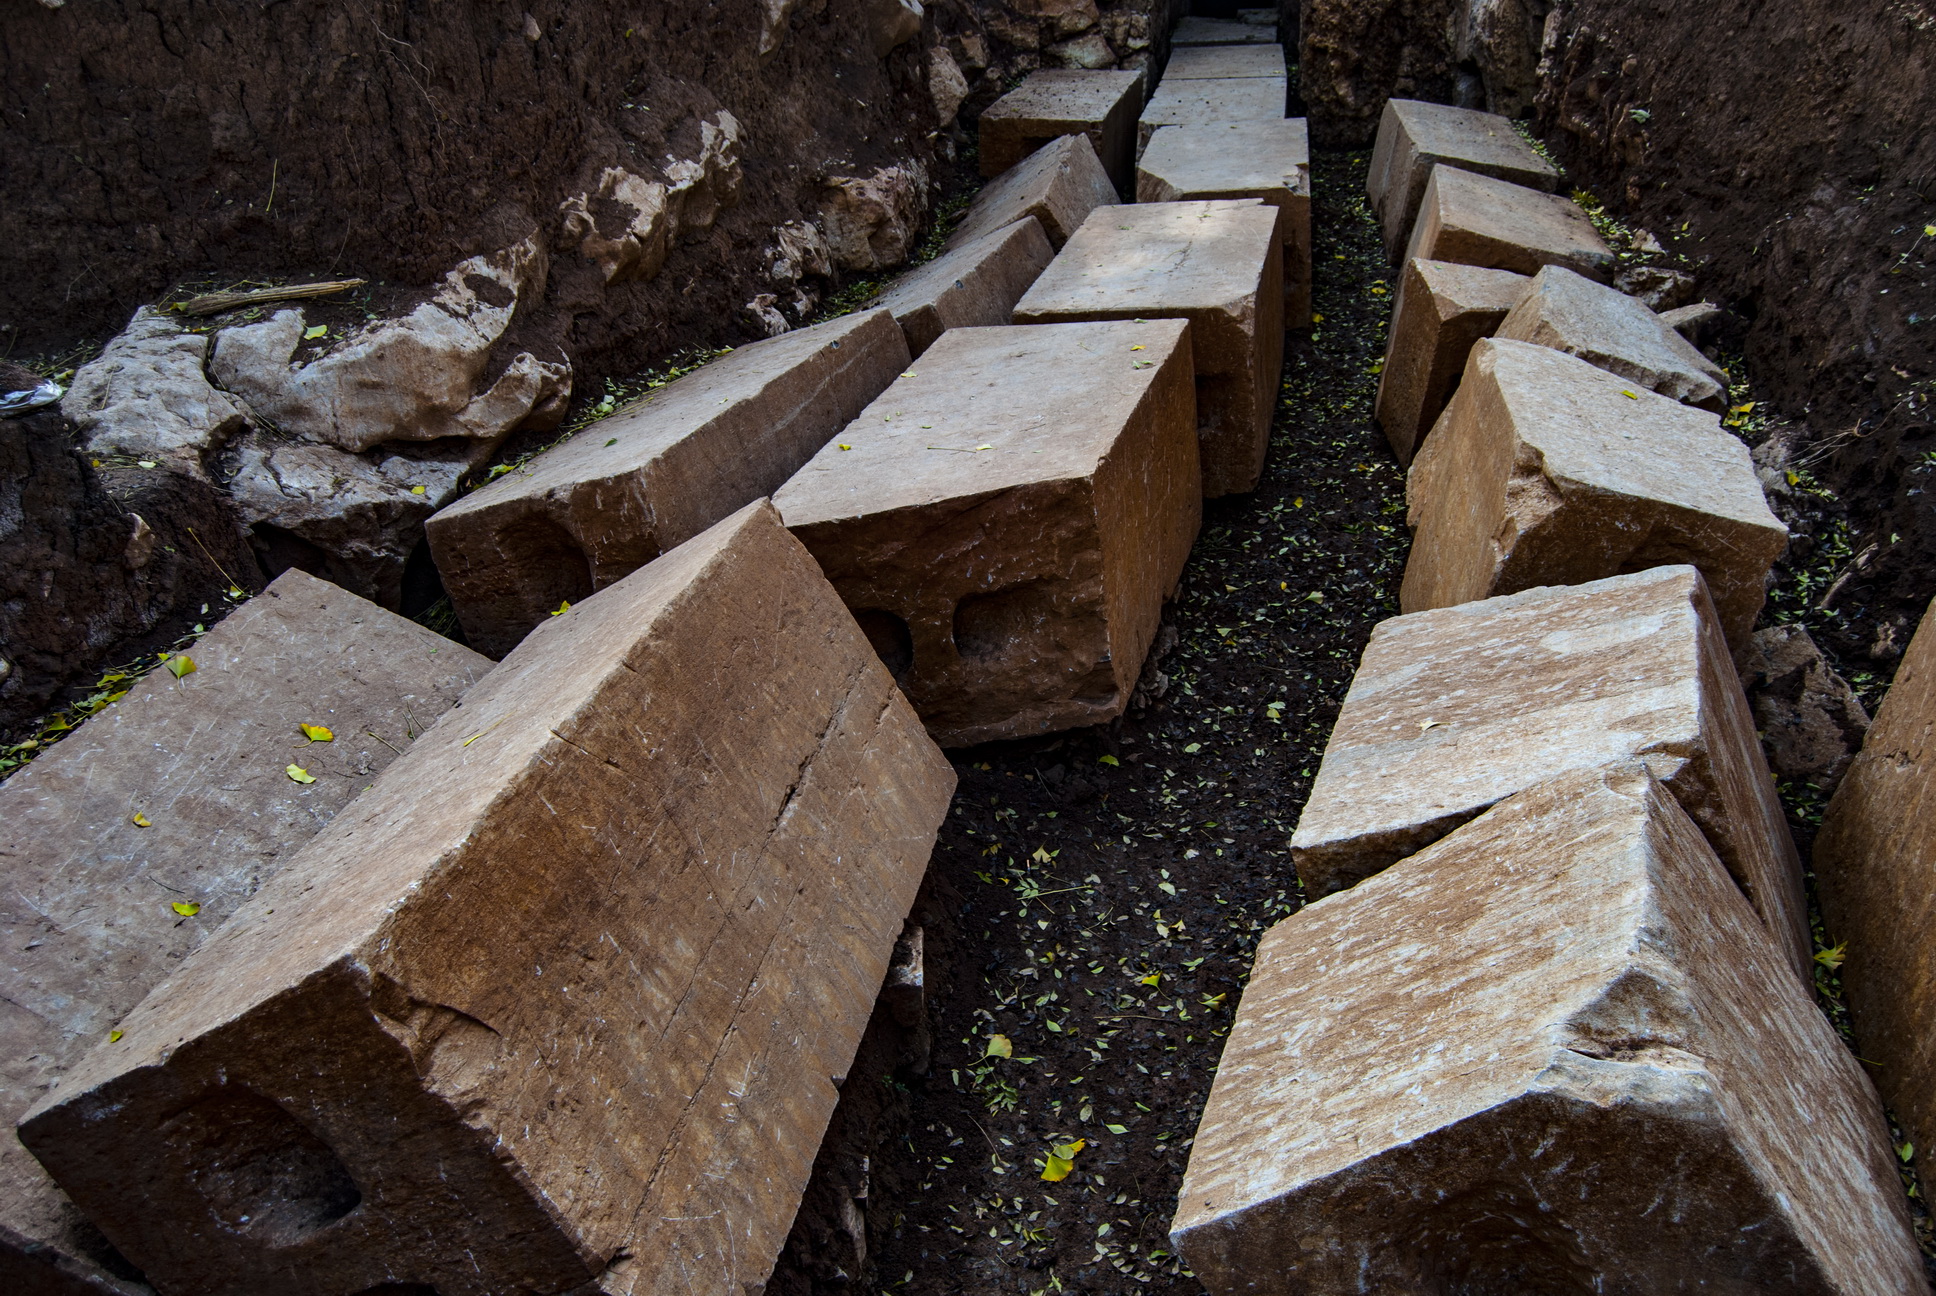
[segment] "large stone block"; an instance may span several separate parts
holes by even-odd
[[[1016,323],[1170,317],[1190,320],[1196,378],[1202,485],[1206,497],[1253,490],[1266,456],[1282,361],[1282,238],[1279,209],[1249,200],[1138,204],[1100,210],[1093,214],[1015,308]]]
[[[488,659],[322,581],[290,570],[188,649],[193,674],[153,671],[56,747],[0,785],[0,858],[6,862],[7,896],[0,909],[7,984],[0,1002],[0,1113],[8,1128],[42,1097],[65,1090],[70,1072],[136,1005],[344,806],[492,667]],[[14,1292],[117,1290],[110,1274],[131,1272],[19,1143],[0,1138],[0,1288]],[[333,738],[312,744],[303,724],[327,727]]]
[[[1405,247],[1435,165],[1442,165],[1550,193],[1558,189],[1559,172],[1520,136],[1509,119],[1488,113],[1416,100],[1390,99],[1381,117],[1367,180],[1367,193],[1374,212],[1380,219],[1388,249],[1394,257]]]
[[[1533,787],[1352,891],[1323,900],[1278,924],[1263,940],[1192,1148],[1171,1236],[1207,1289],[1219,1296],[1338,1296],[1394,1292],[1543,1293],[1921,1293],[1927,1290],[1876,1094],[1680,806],[1640,765],[1574,772]]]
[[[1376,416],[1400,463],[1408,466],[1457,387],[1474,344],[1493,334],[1530,287],[1532,280],[1514,272],[1417,259],[1407,261],[1401,275],[1376,402]]]
[[[1183,46],[1173,52],[1163,72],[1164,83],[1182,80],[1257,77],[1287,77],[1287,68],[1282,47],[1274,44],[1238,44],[1227,45]]]
[[[429,546],[467,636],[481,650],[500,657],[559,607],[609,586],[745,505],[775,490],[907,367],[910,358],[903,332],[887,311],[871,311],[748,345],[648,395],[435,515],[428,524]]]
[[[1133,179],[1136,121],[1143,104],[1142,73],[1133,71],[1081,70],[1043,70],[1032,73],[1020,86],[1001,97],[982,113],[979,124],[980,173],[988,178],[1001,175],[1054,138],[1074,134],[1087,134],[1106,173],[1119,191],[1126,189]]]
[[[1039,220],[1052,246],[1059,249],[1096,207],[1116,204],[1120,199],[1087,134],[1070,134],[1049,141],[981,189],[944,245],[950,251],[1030,216]]]
[[[1927,936],[1936,920],[1936,700],[1936,618],[1926,613],[1902,660],[1858,754],[1841,781],[1823,819],[1811,858],[1828,940],[1847,946],[1841,975],[1861,1055],[1877,1065],[1871,1073],[1914,1146],[1917,1166],[1927,1183],[1936,1182],[1936,984],[1936,950]]]
[[[1286,329],[1309,327],[1312,274],[1310,150],[1306,123],[1302,118],[1161,127],[1153,134],[1138,163],[1137,201],[1144,203],[1215,199],[1253,198],[1279,208],[1283,246],[1284,322]]]
[[[1610,276],[1616,260],[1582,209],[1572,200],[1445,165],[1433,166],[1404,257],[1446,261],[1533,274],[1547,264],[1561,265],[1601,282]]]
[[[1032,215],[960,246],[902,276],[869,306],[889,311],[903,330],[911,355],[918,357],[948,328],[1007,324],[1014,305],[1052,260],[1055,253],[1039,222]]]
[[[774,503],[832,580],[938,741],[955,746],[1104,722],[1123,712],[1199,526],[1201,512],[1190,338],[1193,327],[1177,319],[952,330],[774,498]]]
[[[1591,281],[1563,267],[1548,265],[1534,278],[1531,289],[1500,325],[1496,336],[1541,345],[1565,352],[1662,395],[1718,414],[1726,411],[1729,375],[1641,302],[1613,288]]]
[[[1474,345],[1461,385],[1409,470],[1407,492],[1414,542],[1401,589],[1401,606],[1410,613],[1545,585],[1576,584],[1668,563],[1688,562],[1702,570],[1730,645],[1744,647],[1763,602],[1767,573],[1786,545],[1787,530],[1770,512],[1746,448],[1710,415],[1646,390],[1562,352],[1495,337]]]
[[[1348,693],[1292,841],[1293,858],[1310,895],[1323,895],[1353,884],[1450,831],[1494,803],[1560,771],[1636,757],[1645,760],[1698,823],[1802,975],[1811,960],[1799,861],[1724,640],[1697,570],[1673,565],[1575,587],[1553,587],[1385,621],[1375,629]]]
[[[758,1290],[781,1246],[948,801],[954,777],[814,564],[760,501],[535,632],[135,1010],[21,1125],[21,1137],[114,1243],[164,1291],[339,1294],[432,1289],[447,1296],[509,1292],[724,1293]]]
[[[1171,43],[1175,47],[1234,45],[1270,45],[1277,43],[1277,28],[1268,24],[1255,24],[1244,21],[1190,15],[1180,19],[1172,34]]]
[[[1152,94],[1138,121],[1138,150],[1145,148],[1154,132],[1161,127],[1237,121],[1267,121],[1284,119],[1287,105],[1287,83],[1283,78],[1248,77],[1217,80],[1189,80],[1167,81]]]

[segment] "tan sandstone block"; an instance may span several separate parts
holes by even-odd
[[[1547,264],[1561,265],[1595,280],[1606,280],[1614,268],[1615,259],[1583,210],[1572,200],[1440,164],[1432,168],[1404,256],[1510,270],[1530,276]]]
[[[1397,1292],[1814,1293],[1917,1294],[1927,1291],[1875,1092],[1680,807],[1640,765],[1572,773],[1531,788],[1355,889],[1308,906],[1267,933],[1225,1048],[1184,1177],[1172,1237],[1205,1286],[1219,1296],[1337,1296]]]
[[[1119,197],[1087,134],[1070,134],[1049,141],[981,189],[944,245],[950,251],[1030,216],[1039,220],[1053,247],[1060,248],[1095,208],[1119,203]]]
[[[560,606],[606,588],[754,500],[773,492],[886,386],[911,360],[904,334],[888,311],[871,311],[750,344],[627,405],[613,415],[434,515],[427,526],[430,549],[469,640],[482,651],[500,657]]]
[[[1767,573],[1786,545],[1786,529],[1770,512],[1745,446],[1721,428],[1717,417],[1662,397],[1558,350],[1494,338],[1475,344],[1461,385],[1409,470],[1407,492],[1414,542],[1400,594],[1405,612],[1442,607],[1543,585],[1575,584],[1667,563],[1692,562],[1705,576],[1730,645],[1744,647],[1763,602]]]
[[[1007,324],[1014,305],[1052,260],[1054,252],[1038,221],[1029,216],[982,236],[906,273],[868,306],[889,311],[902,328],[911,354],[918,358],[948,328]]]
[[[954,776],[803,549],[760,501],[537,630],[137,1008],[22,1125],[22,1139],[117,1245],[163,1290],[335,1296],[416,1284],[449,1296],[562,1291],[722,1293],[758,1290],[779,1251],[951,794]]]
[[[1916,1163],[1926,1183],[1936,1182],[1936,948],[1928,936],[1936,918],[1936,692],[1936,618],[1926,613],[1902,660],[1858,754],[1834,794],[1813,849],[1812,862],[1828,940],[1847,945],[1841,976],[1862,1056],[1877,1064],[1871,1073],[1915,1148]]]
[[[1387,620],[1374,629],[1342,708],[1291,844],[1296,866],[1310,895],[1323,895],[1353,884],[1450,831],[1493,804],[1561,771],[1632,757],[1643,758],[1692,815],[1805,980],[1810,956],[1800,865],[1749,711],[1700,575],[1692,566],[1669,566],[1574,587],[1551,587]]]
[[[1535,276],[1530,290],[1500,325],[1497,336],[1558,349],[1660,394],[1718,414],[1727,410],[1728,375],[1652,311],[1633,297],[1558,266],[1546,266]]]
[[[1234,45],[1180,46],[1174,50],[1163,72],[1163,81],[1263,77],[1286,78],[1287,68],[1282,46],[1258,44]]]
[[[979,122],[980,174],[991,178],[1003,174],[1053,138],[1086,133],[1112,183],[1121,191],[1133,178],[1136,120],[1143,103],[1143,75],[1137,71],[1038,70],[984,111]]]
[[[1283,244],[1284,322],[1286,329],[1309,327],[1312,273],[1310,149],[1306,119],[1300,118],[1159,127],[1138,162],[1137,202],[1148,203],[1214,199],[1254,198],[1280,209]]]
[[[1412,258],[1402,271],[1376,403],[1376,416],[1401,464],[1408,465],[1457,387],[1473,346],[1482,338],[1492,335],[1531,286],[1529,277],[1506,271]]]
[[[1287,105],[1287,82],[1283,78],[1247,77],[1241,78],[1165,81],[1151,96],[1138,121],[1138,151],[1145,147],[1156,130],[1165,126],[1198,126],[1215,122],[1283,120]]]
[[[1131,204],[1095,212],[1022,299],[1013,313],[1017,324],[1168,317],[1189,319],[1196,376],[1202,487],[1206,496],[1249,492],[1259,479],[1266,454],[1282,364],[1282,236],[1279,209],[1249,200]]]
[[[1520,136],[1509,119],[1489,113],[1414,100],[1389,99],[1379,124],[1366,189],[1374,212],[1380,219],[1388,249],[1394,257],[1404,248],[1421,205],[1433,167],[1441,164],[1547,193],[1557,190],[1560,173]]]
[[[1278,30],[1272,25],[1191,15],[1182,17],[1173,31],[1171,43],[1175,47],[1259,44],[1276,44]]]
[[[197,669],[179,679],[160,668],[0,787],[0,854],[8,882],[0,910],[7,976],[0,1002],[0,1111],[8,1128],[36,1102],[58,1089],[85,1054],[355,795],[492,667],[488,659],[327,583],[291,570],[227,617],[186,652]],[[17,1141],[0,1139],[0,1287],[10,1291],[119,1290],[98,1266],[105,1257],[99,1236]],[[331,741],[311,743],[302,724],[328,727]],[[284,771],[293,764],[315,781],[297,782]],[[54,1282],[56,1269],[72,1274],[72,1288]]]
[[[1105,722],[1123,711],[1196,534],[1201,514],[1189,325],[1177,319],[952,330],[773,499],[839,591],[939,743],[956,746]]]

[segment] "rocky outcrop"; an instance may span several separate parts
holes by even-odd
[[[80,367],[60,405],[63,413],[78,429],[90,454],[165,461],[174,469],[199,475],[208,456],[246,425],[244,408],[209,382],[205,367],[211,343],[207,332],[186,330],[181,320],[152,307],[142,307],[96,359]]]
[[[866,176],[838,176],[828,179],[819,214],[819,224],[831,261],[841,269],[865,272],[905,265],[918,237],[929,203],[927,171],[916,162],[884,167]]]
[[[619,166],[604,169],[595,190],[575,195],[561,206],[560,249],[574,249],[601,269],[606,284],[654,278],[663,266],[668,252],[683,238],[710,230],[721,210],[739,203],[743,172],[739,152],[741,128],[735,116],[724,110],[700,123],[701,146],[697,158],[670,162],[663,181],[646,180]]]

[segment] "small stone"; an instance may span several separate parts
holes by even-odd
[[[923,27],[924,9],[919,0],[868,0],[868,20],[872,32],[874,52],[877,58],[884,58],[895,48],[919,35]]]
[[[1369,1292],[1663,1292],[1708,1290],[1918,1293],[1927,1290],[1882,1112],[1868,1081],[1676,800],[1637,762],[1542,781],[1355,889],[1308,906],[1265,935],[1196,1134],[1171,1235],[1208,1291],[1353,1296]]]
[[[61,412],[77,426],[88,454],[154,458],[197,476],[203,475],[207,459],[247,425],[245,408],[209,382],[205,369],[210,339],[205,334],[187,332],[177,320],[150,306],[139,308],[124,331],[108,342],[101,355],[79,368],[60,404]]]
[[[890,311],[905,333],[910,353],[917,358],[948,328],[1006,324],[1016,303],[1056,255],[1038,221],[1027,217],[1007,227],[991,232],[907,273],[869,307]]]
[[[1718,414],[1727,410],[1728,375],[1645,305],[1631,297],[1558,266],[1545,266],[1532,281],[1532,288],[1499,326],[1496,336],[1555,348],[1660,394]]]
[[[1284,119],[1287,101],[1287,82],[1282,78],[1246,77],[1220,80],[1191,80],[1165,81],[1150,98],[1138,121],[1139,149],[1145,147],[1158,127],[1238,121],[1271,121]]]
[[[1713,302],[1701,302],[1661,312],[1660,319],[1689,342],[1706,353],[1705,348],[1714,340],[1726,321],[1729,313]]]
[[[1116,55],[1104,37],[1100,33],[1091,32],[1077,38],[1050,46],[1046,52],[1063,67],[1095,70],[1114,68],[1117,64]]]
[[[1703,572],[1730,645],[1744,646],[1763,603],[1767,573],[1786,545],[1787,531],[1768,508],[1745,445],[1722,429],[1715,416],[1672,401],[1561,352],[1516,341],[1485,338],[1472,351],[1462,384],[1411,466],[1406,493],[1415,540],[1400,592],[1406,612],[1444,607],[1543,585],[1577,584],[1666,563],[1690,562]]]
[[[1262,77],[1286,78],[1287,70],[1283,48],[1273,45],[1182,46],[1174,51],[1164,72],[1164,84],[1181,80]]]
[[[1659,266],[1627,266],[1620,269],[1615,276],[1615,285],[1620,291],[1634,297],[1651,310],[1662,311],[1683,306],[1695,300],[1698,292],[1698,280],[1686,272]]]
[[[970,93],[969,82],[955,59],[944,46],[938,45],[929,51],[929,87],[936,111],[937,122],[944,130],[955,123],[961,105]]]
[[[1473,345],[1492,334],[1531,288],[1532,279],[1513,272],[1412,258],[1402,271],[1376,403],[1376,416],[1401,465],[1408,465],[1457,388]]]
[[[1569,199],[1443,165],[1433,166],[1405,256],[1510,270],[1530,276],[1547,264],[1561,265],[1602,283],[1610,276],[1615,259],[1582,209]]]
[[[1020,86],[1004,95],[982,113],[979,124],[981,175],[998,177],[1052,139],[1071,134],[1087,134],[1110,181],[1120,189],[1133,180],[1136,120],[1142,106],[1142,76],[1134,71],[1044,70],[1032,73]]]
[[[1172,46],[1177,47],[1256,44],[1261,45],[1277,45],[1277,32],[1274,24],[1261,24],[1191,15],[1183,17],[1178,23],[1172,35]]]
[[[916,244],[928,203],[928,176],[918,160],[880,168],[865,177],[839,176],[826,181],[827,194],[821,202],[819,224],[835,265],[843,269],[862,272],[905,266]]]
[[[1861,747],[1871,719],[1846,681],[1831,667],[1804,627],[1792,624],[1772,626],[1756,632],[1736,664],[1752,706],[1772,771],[1780,780],[1811,785],[1824,794],[1833,792]]]
[[[1552,194],[1558,187],[1560,173],[1521,138],[1509,119],[1488,113],[1416,100],[1392,99],[1387,103],[1379,125],[1366,188],[1374,212],[1380,219],[1387,247],[1394,258],[1405,247],[1422,202],[1432,169],[1441,164]]]
[[[1053,248],[1060,248],[1096,207],[1115,205],[1120,200],[1087,134],[1070,134],[1050,140],[981,189],[944,245],[950,251],[1032,215],[1040,222]]]

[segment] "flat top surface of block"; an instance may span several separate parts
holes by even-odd
[[[1273,44],[1277,43],[1277,27],[1273,25],[1189,15],[1179,21],[1172,35],[1172,46],[1182,47],[1202,45]]]
[[[1166,81],[1152,94],[1139,119],[1144,127],[1238,120],[1275,120],[1284,118],[1287,100],[1285,79],[1267,77]]]
[[[1301,117],[1162,126],[1154,132],[1138,163],[1139,174],[1160,180],[1184,197],[1280,188],[1308,196],[1310,192],[1310,152],[1307,122]]]
[[[1556,183],[1560,172],[1525,141],[1509,119],[1485,112],[1420,101],[1395,99],[1388,101],[1388,109],[1397,119],[1414,148],[1421,154],[1437,159],[1464,161],[1541,176]]]
[[[1016,306],[1016,319],[1042,319],[1060,313],[1107,311],[1129,315],[1145,312],[1227,308],[1258,291],[1263,266],[1278,236],[1278,210],[1253,200],[1202,200],[1185,202],[1132,204],[1096,211]]]
[[[1225,45],[1183,46],[1174,51],[1164,73],[1164,81],[1213,78],[1286,77],[1287,70],[1283,48],[1274,45]]]
[[[1087,134],[1077,133],[1055,137],[982,187],[946,243],[952,249],[1031,215],[1042,221],[1046,235],[1059,247],[1097,206],[1118,204],[1119,198]]]
[[[1616,375],[1646,384],[1649,389],[1683,402],[1721,412],[1726,402],[1728,375],[1642,303],[1612,287],[1597,283],[1561,266],[1547,266],[1535,277],[1531,290],[1500,325],[1497,337],[1534,343],[1572,354]]]
[[[1046,70],[1033,71],[1021,85],[1001,97],[983,113],[982,122],[1016,121],[1086,125],[1102,121],[1120,102],[1138,92],[1142,78],[1139,71]]]
[[[1474,311],[1507,313],[1524,298],[1531,285],[1530,278],[1517,272],[1416,258],[1407,263],[1430,295],[1433,312],[1443,319]]]
[[[789,527],[916,507],[1027,483],[1089,476],[1120,435],[1167,356],[1185,344],[1187,324],[1177,320],[1155,320],[1141,324],[1120,321],[951,329],[900,379],[772,498]]]
[[[1535,258],[1560,261],[1577,269],[1587,266],[1611,266],[1615,259],[1583,210],[1569,199],[1445,165],[1433,167],[1407,256],[1446,259],[1444,244],[1464,234],[1518,249]],[[1429,234],[1432,246],[1423,245]],[[1530,274],[1536,267],[1523,267]]]

